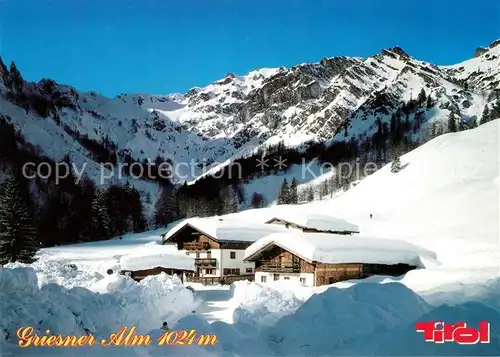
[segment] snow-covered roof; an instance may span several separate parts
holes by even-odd
[[[295,224],[301,227],[315,229],[321,231],[344,232],[359,232],[359,227],[356,225],[342,219],[331,216],[314,213],[309,213],[300,211],[282,210],[273,218]]]
[[[195,262],[194,258],[186,255],[179,252],[176,247],[155,244],[153,245],[148,245],[144,248],[140,249],[136,252],[121,257],[120,262],[120,266],[122,270],[127,270],[132,271],[152,269],[158,267],[169,268],[174,269],[195,271]]]
[[[284,232],[288,230],[282,226],[266,224],[259,222],[254,222],[242,219],[222,219],[217,217],[203,218],[196,217],[187,219],[173,227],[164,237],[164,241],[168,241],[173,236],[184,227],[189,226],[197,230],[218,241],[245,242],[253,243],[259,239],[273,233]]]
[[[419,267],[423,267],[420,257],[424,256],[430,259],[435,259],[433,253],[404,241],[387,239],[340,235],[339,234],[317,233],[291,232],[272,234],[259,240],[245,250],[245,259],[251,260],[257,258],[260,253],[273,246],[278,246],[307,261],[333,264],[350,263],[393,264],[404,263]]]

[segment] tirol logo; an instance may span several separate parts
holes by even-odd
[[[450,342],[467,345],[481,343],[490,343],[490,323],[485,321],[479,322],[479,329],[467,326],[466,322],[461,322],[454,324],[449,324],[442,321],[430,321],[428,322],[419,322],[415,324],[415,330],[418,332],[423,332],[424,340],[427,342],[441,343]]]

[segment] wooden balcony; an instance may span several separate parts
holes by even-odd
[[[301,271],[300,267],[300,263],[286,262],[266,261],[262,261],[261,263],[262,271],[266,272],[281,273],[300,273]]]
[[[187,250],[195,251],[198,250],[202,250],[203,246],[203,244],[198,242],[190,242],[188,243],[183,243],[182,248],[182,249]]]
[[[201,267],[216,267],[217,263],[217,259],[213,258],[196,258],[195,261],[195,265]]]
[[[181,249],[193,251],[202,251],[200,250],[207,251],[209,250],[212,249],[212,248],[208,242],[189,242],[185,243],[182,243]]]

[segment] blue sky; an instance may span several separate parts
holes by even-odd
[[[378,53],[381,49],[398,45],[416,58],[438,64],[452,64],[471,57],[476,47],[487,45],[500,37],[500,1],[424,0],[384,0],[378,1],[330,0],[59,0],[0,0],[0,54],[6,62],[15,61],[24,77],[30,81],[48,77],[83,90],[94,90],[110,96],[126,92],[146,92],[160,94],[185,91],[194,86],[202,86],[222,77],[229,72],[240,74],[262,67],[290,66],[305,62],[316,62],[325,57],[338,55],[367,56]]]

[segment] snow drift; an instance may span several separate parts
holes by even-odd
[[[256,327],[271,326],[280,318],[284,316],[292,313],[296,310],[313,294],[312,290],[292,281],[278,281],[268,284],[253,283],[246,281],[240,281],[232,284],[233,296],[232,300],[234,306],[233,319],[234,323],[239,323],[248,324]]]
[[[149,277],[138,283],[127,277],[117,275],[109,276],[101,280],[93,287],[93,291],[78,287],[68,289],[56,284],[48,284],[39,288],[35,271],[30,268],[18,268],[14,269],[0,268],[0,299],[2,303],[1,340],[8,343],[17,343],[16,330],[22,326],[33,326],[38,333],[42,333],[47,329],[56,334],[73,335],[84,335],[88,332],[101,336],[115,332],[125,325],[134,325],[143,333],[160,326],[164,320],[174,325],[182,317],[196,308],[197,304],[192,293],[183,286],[179,279],[170,277],[165,274]]]
[[[174,269],[195,271],[194,258],[180,253],[176,247],[163,245],[152,244],[148,244],[148,249],[144,248],[120,258],[120,265],[122,270],[128,270],[132,271],[152,269],[157,267],[161,267]]]

